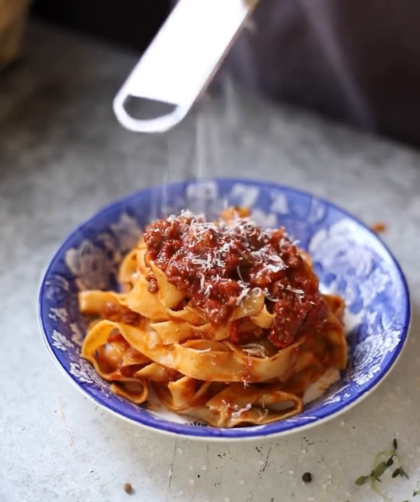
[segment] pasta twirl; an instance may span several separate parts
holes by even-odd
[[[345,369],[347,362],[347,349],[343,325],[344,301],[336,296],[321,295],[309,254],[300,250],[292,243],[283,229],[264,231],[250,221],[247,209],[226,210],[219,221],[210,223],[187,212],[158,221],[148,227],[140,243],[123,260],[119,273],[121,292],[83,291],[79,296],[81,312],[99,317],[89,329],[82,348],[82,355],[92,364],[99,375],[110,382],[112,391],[140,405],[146,403],[152,390],[162,404],[177,413],[194,417],[216,427],[230,427],[260,425],[290,417],[302,412],[304,391],[329,368]]]

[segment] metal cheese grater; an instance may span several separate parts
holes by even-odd
[[[205,90],[218,69],[226,54],[259,0],[180,0],[150,46],[114,99],[114,111],[120,123],[131,131],[147,133],[161,133],[170,130],[185,117],[197,99]],[[125,107],[130,97],[137,98],[170,105],[170,113],[150,119],[137,119],[131,116]]]

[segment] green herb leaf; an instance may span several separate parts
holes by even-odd
[[[394,450],[397,450],[398,446],[397,440],[395,437],[393,440],[393,446]]]
[[[403,468],[404,467],[400,467],[400,476],[403,477],[407,477],[405,478],[409,479],[409,476],[408,475]]]
[[[378,479],[385,471],[387,466],[387,464],[384,460],[377,465],[373,471],[373,473],[374,477]]]
[[[386,467],[388,467],[392,466],[394,462],[393,457],[391,457],[387,460],[386,465]]]
[[[413,491],[413,497],[419,495],[420,495],[420,490],[417,490]]]
[[[402,469],[398,468],[397,469],[396,468],[392,474],[392,478],[394,478],[400,475],[401,474],[401,470]]]
[[[363,485],[367,480],[370,477],[368,476],[361,476],[356,479],[355,484],[359,486]]]

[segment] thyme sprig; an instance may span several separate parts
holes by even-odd
[[[374,459],[373,466],[371,473],[364,476],[359,476],[354,483],[359,486],[364,485],[368,480],[372,489],[387,502],[392,502],[380,489],[378,484],[381,482],[381,477],[387,469],[395,464],[396,466],[392,473],[392,478],[399,476],[409,479],[408,475],[404,469],[400,458],[397,452],[398,446],[397,440],[395,437],[392,444],[394,449],[390,450],[384,450],[377,453]],[[420,490],[419,492],[415,492],[415,494],[420,494]]]

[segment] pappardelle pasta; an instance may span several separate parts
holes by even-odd
[[[101,377],[110,382],[112,391],[139,405],[148,402],[150,391],[167,408],[179,414],[188,415],[215,427],[225,428],[266,424],[296,415],[303,410],[302,398],[309,385],[319,379],[328,368],[345,369],[347,362],[347,349],[343,323],[344,302],[340,297],[321,294],[309,255],[291,242],[284,229],[264,230],[251,222],[247,209],[233,208],[224,211],[219,220],[211,222],[187,212],[151,223],[136,247],[124,258],[119,271],[120,291],[84,291],[79,293],[80,312],[97,316],[89,329],[82,348],[82,356],[90,362]]]

